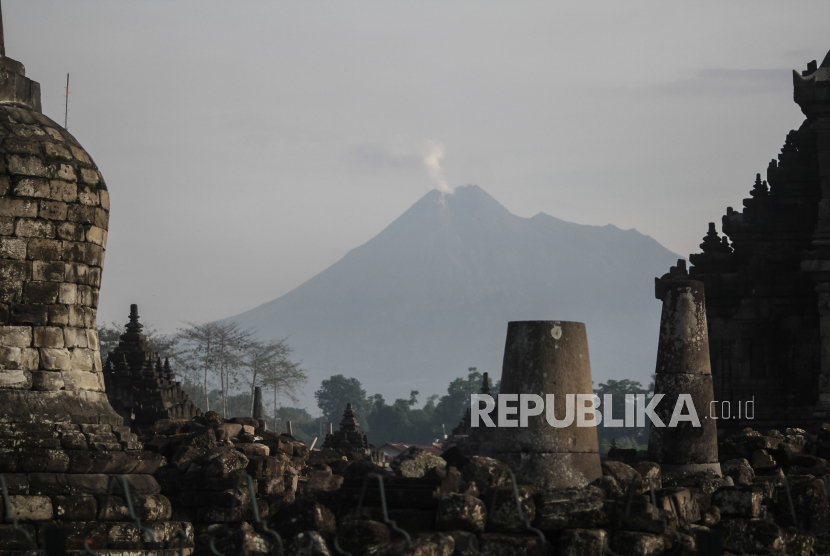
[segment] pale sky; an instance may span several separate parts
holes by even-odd
[[[792,100],[791,70],[823,58],[830,46],[826,28],[830,7],[826,2],[713,1],[447,2],[277,2],[5,0],[3,7],[7,55],[24,63],[29,77],[41,83],[44,114],[63,123],[66,73],[70,73],[69,129],[99,164],[111,192],[112,211],[98,322],[125,322],[130,303],[138,303],[142,320],[172,332],[186,321],[205,321],[232,316],[287,293],[381,231],[431,188],[478,184],[516,215],[528,217],[541,211],[571,222],[635,228],[684,256],[696,251],[710,221],[719,223],[727,205],[739,209],[753,182],[782,147],[787,131],[800,125],[803,116]]]

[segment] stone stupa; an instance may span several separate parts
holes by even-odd
[[[181,529],[192,539],[191,524],[169,522],[170,506],[152,475],[162,462],[160,456],[145,451],[111,406],[105,393],[96,322],[96,313],[107,238],[110,194],[92,158],[69,132],[41,113],[40,85],[27,78],[22,64],[5,56],[0,15],[0,143],[3,157],[0,166],[0,471],[9,487],[13,512],[25,522],[21,525],[39,548],[44,548],[50,530],[57,527],[66,531],[69,549],[81,549],[86,538],[97,548],[163,549],[177,547],[176,534]],[[136,525],[124,519],[123,498],[112,498],[108,515],[100,514],[107,489],[116,474],[124,475],[137,510],[157,536],[155,544],[138,532]],[[0,527],[0,551],[27,549],[26,538],[13,530],[8,517]],[[117,480],[112,492],[123,495]]]

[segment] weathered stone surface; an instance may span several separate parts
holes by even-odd
[[[564,452],[556,453],[505,452],[497,454],[499,458],[514,470],[517,482],[525,484],[532,484],[540,488],[565,488],[569,486],[585,486],[601,474],[600,460],[597,453]]]
[[[667,547],[666,538],[661,535],[640,532],[624,531],[616,531],[612,536],[609,544],[612,549],[621,556],[659,556]]]
[[[622,462],[614,461],[607,461],[602,463],[602,470],[603,476],[609,476],[613,478],[623,492],[630,492],[638,493],[645,492],[649,489],[649,485],[637,471],[632,467]]]
[[[602,556],[605,552],[604,547],[607,535],[606,531],[599,529],[574,529],[563,531],[560,540],[557,553],[561,556]]]
[[[525,520],[529,523],[534,521],[536,517],[536,509],[533,496],[537,492],[534,487],[522,485],[517,487],[521,512],[520,516],[513,488],[512,486],[492,489],[487,498],[490,503],[487,519],[487,530],[491,532],[519,533],[526,531]]]
[[[487,511],[483,502],[477,498],[464,494],[452,493],[441,496],[437,512],[436,523],[437,530],[446,531],[457,529],[468,531],[474,531],[483,530],[487,517]]]
[[[566,416],[566,397],[581,394],[592,395],[592,388],[587,339],[583,323],[560,321],[509,322],[508,327],[499,403],[505,402],[518,411],[519,394],[539,396],[539,400],[545,400],[548,394],[553,394],[555,400],[553,413],[557,419],[564,420]],[[569,426],[553,427],[547,421],[548,409],[520,424],[517,418],[512,420],[516,427],[501,426],[496,430],[494,451],[498,458],[509,463],[521,482],[531,483],[540,488],[582,486],[600,476],[597,433],[595,427],[578,427],[575,419]],[[499,420],[505,420],[507,415],[500,413]]]
[[[292,540],[289,547],[290,553],[299,556],[330,556],[330,552],[322,535],[315,531],[308,531],[299,534]]]
[[[415,478],[423,476],[432,469],[444,469],[446,466],[446,461],[440,457],[429,452],[418,446],[411,446],[392,461],[389,465],[398,476]]]
[[[342,525],[337,536],[339,545],[345,550],[356,556],[363,554],[370,550],[381,546],[389,542],[391,536],[389,528],[384,524],[376,521],[360,520],[355,520]]]
[[[486,533],[480,536],[481,553],[486,556],[501,556],[507,554],[518,556],[553,555],[555,548],[551,543],[544,542],[537,536],[520,536],[491,533]]]
[[[679,524],[684,526],[698,522],[701,518],[702,511],[698,503],[698,499],[688,488],[678,487],[660,489],[655,491],[655,498],[657,503],[657,507],[671,513],[676,517]],[[703,510],[708,509],[708,505]]]
[[[96,521],[98,514],[98,505],[97,500],[94,496],[88,495],[74,495],[72,496],[56,496],[52,497],[55,519],[62,521]]]
[[[52,501],[48,496],[34,495],[9,495],[9,503],[13,514],[21,521],[43,521],[53,519],[53,508]]]
[[[490,488],[508,485],[512,483],[510,478],[511,468],[506,464],[496,459],[482,456],[473,456],[461,469],[462,477],[468,484],[475,483],[478,489],[483,492]]]
[[[589,486],[582,488],[575,487],[543,491],[537,494],[535,499],[536,511],[536,518],[534,525],[542,531],[580,528],[591,529],[603,526],[607,523],[608,519],[603,507],[605,499],[602,490],[595,486]]]
[[[777,524],[768,521],[760,520],[725,519],[720,522],[724,537],[724,548],[739,554],[743,551],[750,552],[769,551],[773,553],[782,552],[786,546],[786,534]]]
[[[712,504],[718,506],[722,515],[727,516],[758,517],[760,514],[763,491],[760,487],[754,486],[723,487],[712,494]]]
[[[269,526],[280,533],[285,539],[306,531],[315,531],[326,537],[334,534],[336,527],[335,515],[327,508],[309,499],[300,499],[272,515],[269,520]]]
[[[665,395],[654,412],[666,426],[653,426],[649,436],[649,458],[663,465],[710,464],[716,471],[720,470],[718,463],[716,419],[705,419],[714,398],[709,351],[704,285],[685,276],[685,266],[679,263],[677,268],[684,269],[656,280],[656,297],[663,302],[656,371],[655,394]],[[684,414],[697,421],[684,419],[671,426],[671,419],[682,395],[694,406],[685,408]]]
[[[733,459],[721,463],[721,466],[724,476],[731,477],[736,485],[742,484],[743,485],[752,483],[755,476],[755,473],[752,467],[746,459]]]

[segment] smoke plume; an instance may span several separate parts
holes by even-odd
[[[438,190],[443,193],[452,193],[452,189],[448,185],[441,168],[440,162],[444,156],[444,144],[440,141],[428,141],[426,147],[423,162],[427,169],[429,176],[436,182]]]

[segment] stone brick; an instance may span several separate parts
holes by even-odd
[[[25,536],[20,532],[14,530],[12,524],[0,524],[0,549],[7,550],[25,550],[28,548]],[[26,530],[32,539],[36,538],[36,531],[34,525],[30,524],[21,524],[19,527]]]
[[[42,261],[38,260],[33,262],[32,267],[32,279],[38,281],[48,281],[61,282],[65,279],[66,269],[66,263],[59,261]]]
[[[49,324],[56,325],[60,325],[64,326],[69,324],[69,309],[62,305],[50,305],[48,311]]]
[[[37,216],[37,211],[38,209],[37,202],[29,199],[22,199],[6,197],[2,197],[0,200],[0,216],[28,217],[33,218]]]
[[[40,348],[40,360],[42,368],[49,370],[59,371],[71,369],[71,360],[69,350],[64,348]]]
[[[57,180],[50,180],[51,198],[57,201],[61,201],[70,203],[77,201],[77,185],[74,183]]]
[[[29,280],[32,276],[32,265],[30,261],[14,260],[4,260],[0,259],[0,280]]]
[[[49,174],[49,169],[46,167],[41,159],[33,156],[27,156],[11,154],[6,156],[7,166],[11,174],[19,174],[28,176],[47,177]]]
[[[84,306],[91,306],[94,304],[93,295],[93,291],[91,287],[84,285],[77,285],[78,296],[77,297],[78,301],[76,302]]]
[[[86,239],[87,241],[97,245],[104,245],[104,235],[107,232],[101,228],[95,226],[91,226],[86,232]]]
[[[17,221],[15,233],[18,237],[51,238],[55,238],[55,227],[53,223],[47,220],[22,218]]]
[[[73,305],[78,302],[77,285],[72,283],[61,283],[60,286],[59,302],[62,304]]]
[[[88,278],[88,285],[94,288],[99,288],[101,284],[101,275],[102,271],[100,267],[93,267],[89,269]]]
[[[2,142],[6,153],[11,153],[27,155],[40,155],[40,144],[35,141],[25,141],[15,138],[9,138]]]
[[[82,225],[71,222],[60,222],[57,227],[57,236],[61,239],[71,241],[81,241],[84,239],[85,235],[84,229]]]
[[[9,318],[11,324],[47,325],[48,321],[48,307],[44,305],[18,304],[11,304]]]
[[[109,211],[110,209],[109,195],[108,191],[104,190],[99,190],[100,204],[104,210]]]
[[[27,282],[24,288],[24,300],[26,303],[49,304],[53,304],[57,302],[61,283],[55,282]]]
[[[24,370],[0,370],[0,388],[9,389],[20,389],[27,390],[31,388],[32,381],[31,372]]]
[[[97,350],[93,352],[93,372],[99,373],[103,371],[103,366],[100,354]]]
[[[97,311],[93,308],[83,308],[84,317],[84,327],[91,329],[97,326],[96,321]]]
[[[49,371],[34,371],[32,374],[32,389],[38,391],[54,391],[61,390],[64,386],[63,378],[60,373]]]
[[[0,257],[7,259],[16,259],[21,260],[26,258],[27,245],[27,241],[28,240],[8,237],[0,237]]]
[[[53,512],[52,501],[48,496],[36,495],[9,495],[9,501],[12,511],[20,521],[44,521],[53,519]]]
[[[83,371],[92,371],[94,367],[94,358],[92,350],[81,348],[76,348],[71,351],[71,368]]]
[[[95,207],[83,205],[71,205],[68,210],[67,219],[72,222],[83,224],[95,224]]]
[[[76,176],[75,170],[71,165],[65,164],[55,164],[51,165],[49,169],[52,176],[59,179],[67,181],[72,182],[76,181],[77,177]]]
[[[49,136],[53,139],[60,141],[64,141],[62,136],[58,130],[50,127],[45,127],[44,130],[47,134]],[[43,125],[47,125],[49,124],[45,124]]]
[[[63,260],[82,263],[93,266],[102,266],[103,256],[103,249],[101,246],[83,242],[66,242],[64,247]]]
[[[70,161],[72,158],[72,156],[68,149],[61,145],[59,145],[49,142],[45,142],[44,146],[47,158]]]
[[[84,311],[82,307],[74,306],[68,306],[68,322],[69,326],[82,327],[86,326],[85,320],[85,316]]]
[[[39,357],[36,349],[25,347],[0,347],[0,367],[10,370],[37,370],[39,363]]]
[[[99,207],[94,207],[94,220],[93,224],[99,227],[104,229],[108,229],[108,212],[104,210]]]
[[[18,303],[22,301],[23,284],[24,284],[23,280],[11,279],[2,279],[0,282],[0,302],[5,303]]]
[[[55,519],[65,521],[97,521],[98,505],[96,498],[90,495],[76,495],[74,496],[57,496],[53,497],[53,505],[55,513]]]
[[[62,329],[58,327],[43,327],[34,327],[34,347],[59,348],[64,347],[64,338]]]
[[[92,169],[81,168],[81,178],[84,183],[94,186],[98,184],[100,180],[99,174],[96,170]],[[96,202],[94,204],[98,204],[97,200],[98,196],[95,195]],[[91,203],[85,203],[88,204],[93,204]]]
[[[44,449],[40,446],[35,450],[21,450],[19,457],[19,469],[34,473],[62,473],[68,470],[69,464],[69,457],[67,453],[60,449],[60,438],[49,438],[34,444],[49,445],[54,449]]]
[[[0,326],[0,345],[8,347],[30,347],[32,343],[32,328],[28,326]]]
[[[61,435],[61,445],[64,449],[71,450],[88,450],[89,447],[85,435],[76,431],[69,431]],[[70,457],[70,466],[72,466],[72,457]],[[61,377],[61,383],[63,386],[63,381]]]
[[[63,242],[59,240],[33,238],[28,241],[27,254],[27,259],[48,260],[54,261],[61,260],[63,253]]]
[[[88,284],[88,277],[89,267],[82,263],[73,262],[68,264],[67,270],[66,281],[78,284]]]
[[[91,161],[89,157],[86,152],[82,149],[74,146],[69,146],[70,149],[74,157],[78,160],[86,164],[91,164]]]
[[[4,196],[9,194],[10,188],[10,181],[8,176],[2,175],[4,176],[0,176],[0,195]]]
[[[28,197],[49,198],[51,195],[51,188],[48,180],[40,178],[22,178],[14,185],[13,190],[14,195]]]
[[[6,236],[13,234],[14,230],[14,217],[4,216],[0,218],[0,235]]]
[[[9,311],[8,306],[9,305],[5,304],[0,303],[0,324],[8,324]]]
[[[52,220],[65,220],[67,215],[68,207],[66,203],[58,201],[50,201],[42,200],[40,203],[40,209],[39,214],[40,218]]]
[[[65,346],[68,348],[79,347],[88,348],[87,340],[86,329],[80,328],[67,327],[63,329]]]
[[[95,350],[99,350],[100,348],[98,332],[97,330],[89,329],[84,329],[87,337],[87,344],[89,348]]]

